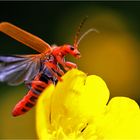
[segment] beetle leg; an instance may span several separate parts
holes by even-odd
[[[49,69],[54,76],[60,81],[62,81],[61,76],[58,75],[55,71],[56,70],[49,68],[51,69]]]
[[[55,57],[56,57],[58,63],[62,65],[65,70],[68,71],[69,69],[66,65],[65,58],[60,55],[56,55]]]
[[[45,62],[44,65],[48,68],[46,69],[50,69],[49,70],[52,74],[54,76],[60,81],[62,81],[61,76],[58,75],[63,75],[64,73],[59,67],[57,64],[54,64],[50,62]]]
[[[57,73],[62,76],[63,74],[64,76],[64,71],[58,66],[57,67]]]
[[[74,63],[70,62],[66,61],[68,62],[65,62],[66,66],[70,68],[77,68],[77,65]]]

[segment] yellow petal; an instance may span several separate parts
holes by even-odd
[[[133,100],[129,98],[125,97],[115,97],[113,98],[112,98],[108,105],[104,114],[96,123],[98,123],[101,125],[97,127],[99,127],[101,134],[104,138],[105,139],[130,139],[128,140],[140,139],[140,129],[139,131],[140,125],[140,110],[138,104]]]
[[[109,91],[104,81],[100,77],[95,75],[91,75],[86,78],[85,85],[83,85],[84,87],[84,92],[81,96],[79,100],[80,100],[80,106],[81,112],[83,112],[87,115],[85,116],[89,115],[90,117],[94,117],[96,115],[97,117],[98,113],[99,113],[103,112],[105,107],[106,107],[106,103],[108,102],[109,96]]]
[[[78,130],[82,122],[81,117],[82,113],[81,115],[78,114],[82,112],[81,111],[79,107],[80,103],[79,98],[83,92],[83,86],[87,75],[82,72],[77,70],[72,70],[68,72],[63,76],[63,81],[58,83],[53,94],[51,105],[51,115],[52,125],[54,130],[58,130],[61,126],[62,128],[62,129],[66,135],[73,135],[70,133],[75,132],[79,133],[80,130]],[[77,129],[77,131],[74,130]],[[80,120],[80,124],[79,122]],[[84,123],[83,125],[85,125]]]

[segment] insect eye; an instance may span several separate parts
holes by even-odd
[[[74,47],[72,46],[69,48],[72,50],[74,50]]]

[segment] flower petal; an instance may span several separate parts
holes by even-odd
[[[51,96],[54,89],[54,87],[55,86],[51,85],[50,86],[46,88],[42,94],[40,96],[37,103],[36,108],[36,126],[37,132],[39,139],[49,139],[48,127],[49,129],[50,125],[49,127],[50,122],[49,124],[50,120],[49,121],[50,116],[49,118],[50,112],[50,106]]]
[[[99,113],[103,112],[105,108],[109,98],[109,91],[104,81],[100,77],[95,75],[91,75],[86,78],[86,81],[84,87],[84,92],[85,93],[81,94],[80,103],[81,106],[80,107],[85,114],[91,116],[89,117],[93,117]]]
[[[101,125],[97,127],[101,128],[100,129],[101,135],[106,139],[127,139],[131,140],[136,139],[140,139],[140,130],[139,132],[140,124],[140,110],[138,104],[133,100],[129,98],[125,97],[115,97],[113,98],[112,98],[107,107],[106,110],[105,114],[98,120],[98,123]],[[97,124],[97,121],[96,122]]]

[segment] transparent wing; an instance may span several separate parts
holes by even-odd
[[[18,27],[10,23],[6,22],[2,22],[1,24],[0,22],[0,31],[20,42],[37,51],[41,53],[46,51],[47,53],[47,51],[50,52],[51,50],[51,49],[50,45],[38,37]]]
[[[36,55],[21,55],[17,56],[0,56],[0,82],[5,82],[9,84],[10,85],[18,85],[24,82],[25,81],[29,81],[33,79],[39,72],[40,71],[41,63],[40,56]]]

